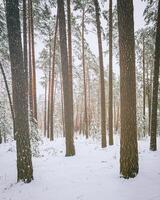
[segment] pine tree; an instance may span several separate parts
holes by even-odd
[[[8,32],[9,46],[11,65],[12,78],[13,90],[13,102],[15,117],[16,140],[17,154],[17,180],[19,181],[21,180],[25,182],[30,182],[33,178],[33,174],[32,163],[30,143],[29,134],[28,110],[28,98],[26,69],[23,62],[22,44],[21,39],[20,21],[19,12],[19,5],[17,0],[6,0],[6,10],[7,28]]]
[[[65,125],[66,144],[66,156],[71,156],[75,155],[74,141],[73,136],[73,118],[72,114],[73,100],[72,96],[73,97],[71,88],[71,83],[69,79],[69,75],[68,58],[67,49],[66,30],[66,25],[64,7],[64,1],[62,0],[57,0],[58,8],[59,26],[60,40],[61,58],[62,69],[63,87],[64,105],[64,115],[65,121],[64,119]]]
[[[138,172],[138,158],[137,137],[136,114],[136,91],[135,68],[135,52],[134,31],[133,8],[133,0],[124,1],[126,0],[117,0],[118,17],[119,39],[120,61],[120,87],[121,109],[121,128],[120,151],[120,171],[121,175],[125,178],[135,177]]]
[[[153,85],[152,105],[151,122],[151,135],[150,146],[150,150],[155,151],[157,150],[157,141],[156,136],[157,138],[157,114],[158,96],[159,78],[159,73],[160,61],[159,57],[160,59],[160,0],[159,0],[158,9],[157,25],[156,34],[155,51],[154,68]]]
[[[57,17],[55,27],[54,43],[53,46],[53,58],[52,58],[53,60],[52,65],[51,80],[51,92],[50,99],[51,97],[50,104],[50,129],[51,129],[50,132],[50,140],[53,140],[54,137],[53,132],[53,122],[54,124],[53,120],[54,104],[54,100],[53,95],[55,95],[54,93],[54,89],[55,73],[55,63],[56,55],[55,57],[56,53],[56,43],[57,37],[58,21],[58,14]]]
[[[30,71],[29,76],[30,74],[30,99],[31,97],[30,104],[33,104],[31,105],[30,105],[32,110],[31,111],[32,117],[34,117],[37,121],[37,102],[36,85],[36,74],[35,57],[35,52],[34,35],[34,29],[33,12],[33,4],[32,0],[28,0],[28,6],[29,24],[28,22],[29,30],[29,52]]]
[[[95,9],[96,13],[96,18],[97,34],[98,40],[99,54],[100,76],[101,99],[101,127],[102,143],[102,148],[106,147],[106,119],[105,98],[105,87],[104,74],[103,57],[102,38],[101,40],[101,31],[100,14],[100,10],[98,0],[94,0]]]
[[[109,145],[113,145],[113,94],[112,77],[112,72],[113,74],[112,69],[112,25],[113,27],[112,22],[112,0],[109,0]]]

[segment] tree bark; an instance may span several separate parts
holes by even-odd
[[[145,83],[146,85],[145,81],[146,83],[145,78],[145,46],[144,35],[143,38],[143,134],[145,137],[145,106],[146,102],[145,101],[146,97],[145,99],[146,95],[146,87]]]
[[[157,26],[156,34],[155,51],[154,68],[153,86],[152,104],[151,122],[151,131],[150,146],[150,150],[155,151],[157,150],[157,114],[158,96],[159,79],[159,75],[160,59],[160,0],[159,0],[158,9]]]
[[[50,107],[51,111],[50,112],[50,130],[51,128],[50,133],[50,140],[52,141],[54,139],[53,130],[53,120],[54,104],[54,99],[53,97],[54,93],[54,89],[55,73],[55,63],[56,47],[57,34],[58,22],[58,16],[57,14],[55,29],[54,41],[53,48],[53,60],[52,65],[51,80],[51,94],[50,99],[51,97]]]
[[[32,89],[31,87],[32,91],[32,106],[33,110],[32,111],[33,116],[37,121],[37,103],[36,86],[36,74],[35,57],[35,53],[34,36],[34,32],[33,15],[33,9],[32,0],[28,0],[29,12],[29,16],[30,24],[29,22],[30,28],[30,43],[31,41],[30,45],[32,46],[30,46],[31,50],[30,48],[31,54],[31,67],[32,65],[31,69],[32,73],[31,75],[32,75],[31,81],[32,83],[31,82]]]
[[[30,114],[33,118],[33,104],[32,89],[32,62],[31,47],[31,16],[30,11],[31,13],[30,7],[29,0],[28,1],[28,58],[29,72],[28,77],[29,75],[29,80],[28,78],[29,84],[29,106]]]
[[[51,121],[50,119],[51,113],[50,115],[51,111],[51,74],[52,76],[51,71],[51,60],[52,56],[51,45],[51,36],[49,32],[49,69],[48,78],[49,76],[48,85],[48,105],[47,112],[48,110],[47,115],[47,137],[50,138],[50,134],[51,128],[50,130],[51,125]]]
[[[17,153],[17,181],[30,182],[33,178],[33,174],[32,163],[30,143],[28,113],[28,93],[27,88],[28,82],[26,74],[27,74],[25,66],[23,62],[22,44],[21,39],[20,21],[18,0],[6,0],[6,12],[7,26],[9,43],[9,47],[11,64],[12,80],[13,100],[13,104],[15,116],[16,141]]]
[[[64,108],[65,124],[66,143],[66,156],[71,156],[75,155],[74,141],[73,136],[73,117],[72,113],[73,103],[73,97],[71,84],[69,71],[68,60],[67,46],[66,31],[66,25],[64,7],[64,0],[57,0],[58,7],[59,25],[60,40],[61,58],[62,69],[63,85],[64,104]]]
[[[117,0],[118,16],[119,39],[120,57],[120,85],[121,115],[121,128],[120,151],[120,172],[122,177],[126,178],[135,177],[138,172],[138,157],[137,136],[136,113],[136,90],[135,67],[135,50],[134,31],[133,8],[133,0]]]
[[[44,107],[44,135],[46,138],[47,124],[47,78],[45,74],[45,82],[46,80],[45,85],[45,94]]]
[[[104,74],[103,57],[102,38],[101,40],[101,29],[100,14],[100,10],[98,0],[94,0],[95,9],[96,13],[96,19],[97,33],[98,41],[99,55],[99,59],[100,75],[100,83],[101,99],[101,144],[102,148],[105,148],[106,146],[106,114],[105,95],[105,91]]]
[[[73,83],[72,76],[73,78],[72,71],[72,32],[71,27],[72,29],[71,24],[71,9],[70,0],[67,0],[67,14],[68,30],[68,59],[69,75],[69,79],[71,87],[72,100],[73,98]],[[72,111],[71,109],[72,115],[71,115],[73,118],[73,125],[74,123],[74,119],[73,104],[72,106]]]
[[[85,52],[84,37],[84,30],[85,26],[84,22],[85,18],[85,12],[83,8],[82,13],[82,60],[83,72],[83,76],[84,92],[84,131],[87,139],[89,134],[88,125],[88,116],[87,101],[87,92],[86,77],[86,73],[85,58]]]
[[[113,92],[112,75],[113,72],[112,67],[112,25],[113,27],[112,22],[112,0],[109,0],[109,145],[113,145]]]

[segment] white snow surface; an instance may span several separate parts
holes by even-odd
[[[65,143],[64,139],[60,138],[52,142],[46,139],[44,139],[40,147],[41,157],[37,158],[33,158],[34,176],[34,181],[28,184],[22,183],[23,182],[16,183],[16,159],[15,142],[0,145],[0,200],[108,200],[160,200],[160,151],[154,152],[149,151],[149,138],[144,140],[139,141],[139,167],[140,165],[139,173],[136,178],[127,180],[120,178],[119,171],[119,137],[116,137],[114,146],[109,146],[105,149],[101,149],[99,141],[91,139],[86,140],[85,138],[75,138],[76,156],[70,157],[65,157]]]

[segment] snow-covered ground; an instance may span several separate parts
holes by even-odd
[[[119,147],[118,136],[114,146],[103,149],[100,148],[100,143],[95,140],[90,139],[87,141],[83,138],[75,139],[76,152],[76,156],[72,157],[65,157],[64,139],[57,139],[53,142],[50,142],[44,138],[44,143],[40,146],[41,158],[33,158],[34,174],[34,180],[30,184],[16,183],[16,156],[14,143],[4,144],[0,145],[0,200],[108,200],[160,200],[160,151],[155,152],[151,152],[148,150],[149,144],[149,140],[143,140],[139,142],[139,162],[140,168],[139,175],[133,179],[125,180],[119,177]]]

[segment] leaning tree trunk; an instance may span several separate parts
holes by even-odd
[[[64,7],[64,0],[57,0],[58,8],[59,26],[60,40],[61,58],[62,69],[63,85],[64,104],[64,109],[65,125],[66,143],[66,156],[71,156],[75,155],[74,141],[73,136],[73,117],[72,113],[73,103],[73,96],[71,88],[72,88],[71,85],[68,62],[67,46],[66,31],[66,25]]]
[[[122,177],[126,178],[135,177],[138,172],[138,159],[137,136],[136,113],[136,90],[135,67],[135,50],[134,31],[133,8],[133,1],[131,0],[125,1],[127,0],[117,0],[118,16],[119,39],[120,57],[120,88],[121,110],[121,128],[120,151],[120,172]]]
[[[151,122],[151,133],[150,146],[150,150],[155,151],[157,150],[157,138],[156,140],[157,132],[157,114],[158,96],[158,92],[159,80],[159,76],[160,58],[160,0],[159,1],[158,10],[157,27],[156,35],[155,50],[154,70],[153,85],[152,105]]]
[[[28,108],[28,95],[27,84],[28,82],[26,73],[26,69],[23,62],[23,58],[21,38],[20,21],[18,0],[6,0],[6,11],[7,25],[9,44],[10,57],[11,63],[12,81],[13,97],[13,101],[15,117],[16,140],[17,154],[17,181],[30,182],[33,178],[33,174],[32,163],[30,143],[29,134]]]
[[[97,31],[98,41],[99,53],[99,57],[100,73],[100,83],[101,99],[101,133],[102,137],[101,138],[101,142],[102,148],[106,147],[106,119],[105,98],[105,91],[104,74],[103,57],[102,38],[101,40],[101,27],[100,16],[99,9],[100,11],[98,0],[94,0],[95,9],[96,13],[96,21]]]
[[[15,119],[13,105],[10,92],[9,89],[9,88],[7,80],[3,67],[1,63],[0,62],[0,66],[1,70],[4,80],[6,88],[9,101],[11,112],[11,114],[13,122],[13,133],[14,139],[16,139],[15,134],[16,134],[15,125]]]
[[[109,145],[113,145],[113,92],[112,75],[113,72],[112,67],[112,25],[113,27],[112,22],[112,0],[109,0]]]

